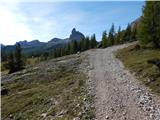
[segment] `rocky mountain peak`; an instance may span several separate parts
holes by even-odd
[[[74,27],[72,30],[72,34],[73,34],[77,31],[76,30]]]
[[[76,32],[76,28],[73,28],[71,34],[69,38],[69,40],[74,40],[79,41],[83,38],[85,37],[81,32],[77,31]]]

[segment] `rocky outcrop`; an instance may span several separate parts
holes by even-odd
[[[77,29],[73,28],[72,31],[71,36],[70,34],[69,40],[74,40],[79,41],[85,37],[81,32],[75,30]]]
[[[141,17],[138,18],[132,22],[131,23],[131,29],[134,30],[132,29],[137,28],[140,22]]]

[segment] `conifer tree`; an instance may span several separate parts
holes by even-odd
[[[90,48],[90,43],[89,36],[86,36],[85,39],[84,43],[85,42],[84,46],[85,45],[85,47],[84,47],[86,51],[87,50]]]
[[[115,41],[115,36],[114,38],[115,34],[114,25],[113,23],[109,32],[108,41],[109,39],[109,45],[114,45]]]
[[[69,55],[71,50],[71,47],[69,42],[66,47],[67,47],[66,50],[66,54]]]
[[[76,40],[72,40],[70,44],[71,48],[70,50],[72,51],[69,53],[73,54],[77,52],[78,45]]]
[[[13,53],[10,53],[7,64],[6,65],[6,66],[9,70],[9,74],[15,72],[16,70],[15,66],[14,57]]]
[[[43,54],[44,60],[47,60],[49,55],[49,54],[50,53],[46,52]]]
[[[140,24],[138,30],[138,40],[140,41],[140,45],[143,46],[148,46],[148,44],[153,44],[153,47],[160,48],[160,21],[159,23],[160,19],[160,2],[156,1],[147,1],[146,0],[145,5],[143,9],[143,15],[142,15]]]
[[[125,31],[123,38],[124,42],[130,41],[131,39],[131,25],[129,23]]]
[[[95,48],[97,44],[96,37],[94,33],[91,37],[91,46],[90,44],[91,48]]]
[[[74,52],[72,53],[77,53],[78,49],[78,44],[76,40],[74,40],[73,43],[73,50]]]
[[[136,41],[137,39],[137,27],[135,26],[131,32],[131,41]]]
[[[108,46],[107,43],[107,34],[105,30],[102,35],[102,47],[105,48]]]
[[[57,57],[57,53],[55,48],[53,52],[53,57],[56,58]]]
[[[73,39],[70,43],[70,54],[73,54],[74,52],[74,50]]]
[[[156,46],[159,47],[160,47],[160,21],[159,23],[160,19],[160,11],[159,13],[160,9],[160,2],[158,1],[154,1],[156,2],[155,9],[156,13],[155,11],[156,17],[156,24],[157,28],[156,32],[158,45]]]
[[[80,51],[84,51],[85,44],[84,40],[85,42],[85,38],[82,38],[80,41]]]
[[[121,27],[119,25],[118,31],[116,37],[116,41],[115,39],[116,44],[120,44],[121,40]]]
[[[22,59],[22,55],[21,50],[22,52],[21,48],[21,44],[20,46],[19,42],[16,46],[15,53],[15,64],[17,72],[19,70],[20,70],[24,68],[24,64]]]

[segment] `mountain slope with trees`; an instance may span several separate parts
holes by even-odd
[[[147,86],[154,92],[158,94],[160,94],[160,88],[159,90],[160,82],[160,36],[160,31],[159,27],[160,23],[160,11],[160,2],[152,1],[146,1],[144,6],[143,9],[142,17],[138,20],[139,22],[137,26],[139,26],[138,27],[134,33],[137,36],[138,42],[136,45],[120,50],[117,54],[118,58],[120,58],[123,62],[125,66],[136,74],[143,83]],[[131,37],[134,38],[136,37]]]
[[[13,51],[14,51],[16,44],[20,44],[22,48],[22,52],[25,56],[29,57],[34,56],[39,56],[56,48],[58,48],[62,47],[67,44],[73,40],[79,41],[85,37],[82,33],[78,31],[74,28],[73,28],[71,33],[69,37],[69,38],[62,39],[58,38],[54,38],[47,42],[40,42],[39,40],[35,40],[28,42],[26,40],[18,42],[14,45],[6,45],[6,46],[1,44],[2,54],[2,61],[5,60],[5,56],[9,53]]]
[[[144,47],[151,47],[160,48],[160,2],[156,1],[146,1],[146,3],[143,9],[143,14],[140,21],[138,32],[138,39],[140,43],[141,46]]]

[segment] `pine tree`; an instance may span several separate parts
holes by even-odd
[[[66,54],[69,55],[71,50],[71,47],[69,42],[66,47],[67,47],[66,50]]]
[[[49,54],[50,53],[46,52],[43,54],[44,60],[47,60],[49,55]]]
[[[1,53],[1,61],[6,61],[8,56],[8,54],[4,51],[2,52]]]
[[[9,74],[15,72],[16,70],[15,66],[14,57],[13,53],[10,53],[7,64],[6,65],[6,66],[9,70]]]
[[[24,63],[22,59],[22,55],[21,50],[22,52],[21,47],[21,45],[19,43],[16,45],[15,54],[15,63],[16,69],[17,71],[23,69],[24,67]]]
[[[105,48],[107,47],[107,34],[105,30],[102,35],[102,47]]]
[[[97,44],[96,38],[94,33],[91,37],[91,43],[90,41],[91,45],[90,44],[91,48],[95,48]]]
[[[119,26],[117,35],[116,36],[116,42],[115,40],[116,44],[120,44],[121,42],[121,27]]]
[[[87,50],[90,48],[90,41],[89,36],[86,36],[85,39],[84,43],[85,42],[84,46],[85,45],[85,47],[84,47],[86,51]]]
[[[74,40],[73,43],[73,49],[74,53],[77,53],[78,51],[78,44],[76,40]]]
[[[74,52],[74,50],[73,39],[70,43],[70,54],[73,54]]]
[[[80,50],[81,52],[84,51],[84,47],[85,45],[84,46],[85,42],[84,43],[85,39],[86,38],[82,38],[80,41]]]
[[[136,41],[137,39],[137,27],[134,27],[132,31],[131,32],[131,41]]]
[[[77,41],[76,40],[72,40],[70,44],[71,47],[70,51],[71,49],[70,53],[73,54],[77,52],[78,46]]]
[[[153,44],[153,47],[160,48],[160,21],[159,23],[160,19],[160,2],[156,1],[147,1],[146,0],[145,5],[143,9],[143,15],[142,15],[140,24],[138,30],[138,40],[140,41],[140,45],[145,47],[149,45]]]
[[[57,51],[57,57],[61,57],[62,56],[61,52],[61,48],[58,48]]]
[[[53,51],[53,57],[56,58],[57,57],[56,50],[55,48]]]
[[[131,40],[131,25],[129,23],[125,31],[123,38],[124,42],[127,42]]]
[[[157,28],[156,32],[158,45],[157,47],[160,47],[160,21],[159,23],[160,19],[160,11],[159,13],[160,9],[160,2],[158,1],[154,1],[156,2],[155,9],[156,13],[155,11],[156,17],[156,24]]]
[[[109,39],[109,45],[114,45],[115,41],[115,36],[114,38],[115,34],[114,25],[113,23],[109,32],[108,41]]]

